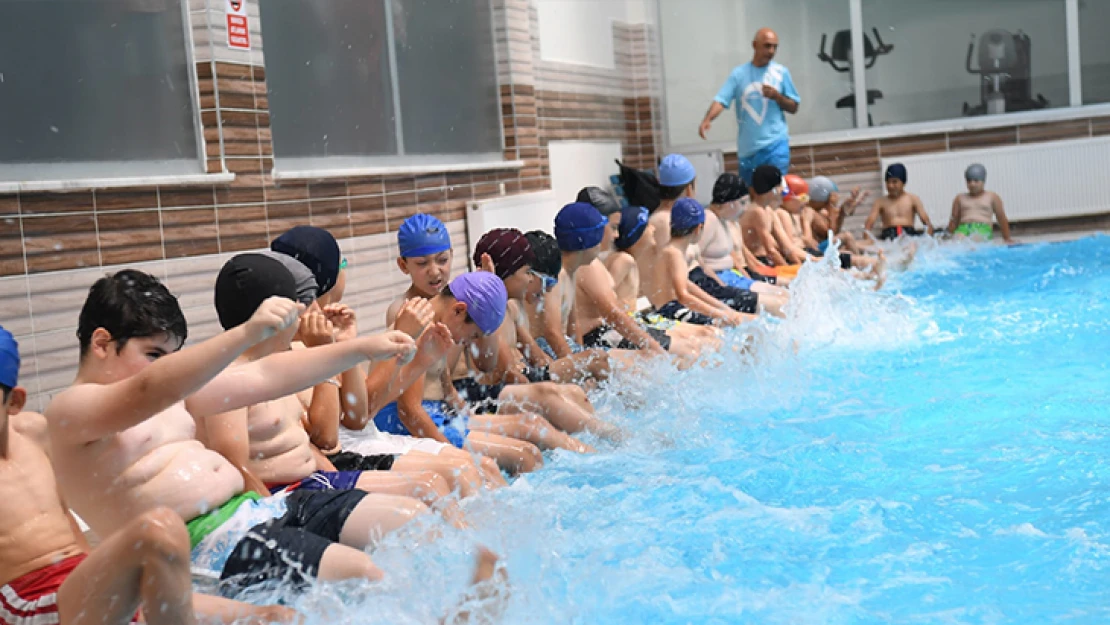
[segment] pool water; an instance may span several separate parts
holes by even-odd
[[[737,335],[714,367],[677,374],[653,371],[625,378],[621,399],[606,391],[596,400],[601,411],[634,432],[629,442],[591,456],[555,454],[544,470],[466,506],[478,529],[411,551],[415,535],[393,537],[374,557],[391,575],[379,587],[319,587],[301,602],[318,623],[432,623],[460,600],[476,538],[503,554],[512,587],[504,623],[1109,623],[1110,615],[1110,406],[1108,295],[1110,291],[1110,239],[1101,236],[1053,245],[960,247],[923,244],[911,267],[876,294],[824,265],[807,266],[801,273],[788,319],[749,327],[754,349],[740,354]]]

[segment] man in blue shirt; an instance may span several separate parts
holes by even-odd
[[[767,27],[758,31],[753,41],[753,61],[735,68],[716,96],[699,128],[699,134],[704,140],[714,119],[735,101],[738,126],[738,153],[740,175],[750,187],[755,168],[764,164],[774,165],[784,175],[788,173],[790,160],[789,147],[789,133],[784,112],[797,113],[800,100],[788,69],[780,63],[772,62],[779,44],[776,33]]]

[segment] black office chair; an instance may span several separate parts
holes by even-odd
[[[852,61],[851,30],[841,30],[834,35],[831,55],[826,53],[827,34],[823,34],[818,59],[832,66],[835,71],[842,73],[849,73],[849,80],[854,86],[854,69]],[[876,46],[866,34],[863,35],[865,64],[865,69],[872,68],[879,57],[890,53],[893,49],[893,45],[885,44],[882,40],[877,28],[873,28]],[[854,91],[848,95],[837,100],[834,108],[841,109],[855,109],[855,96]],[[867,89],[867,104],[868,108],[883,97],[882,91],[875,89]],[[868,109],[868,124],[873,125],[871,114]]]

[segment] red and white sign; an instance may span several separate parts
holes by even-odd
[[[250,45],[248,19],[246,4],[246,0],[226,0],[226,11],[228,46],[233,49],[250,50]]]

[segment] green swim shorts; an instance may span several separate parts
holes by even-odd
[[[993,230],[992,224],[984,223],[963,223],[956,229],[955,234],[964,236],[989,240],[992,238]]]

